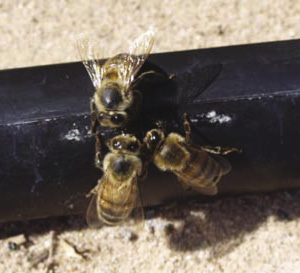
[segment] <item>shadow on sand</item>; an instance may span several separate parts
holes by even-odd
[[[167,243],[172,250],[182,252],[193,251],[210,248],[214,258],[223,256],[229,253],[236,247],[242,243],[246,235],[254,231],[264,224],[269,217],[273,217],[278,221],[291,221],[300,217],[300,190],[265,194],[228,197],[217,199],[209,203],[201,203],[195,200],[179,204],[172,204],[172,206],[153,208],[145,212],[147,217],[153,219],[160,217],[172,223],[166,227],[165,232]],[[54,231],[58,234],[65,231],[83,230],[87,228],[84,215],[78,216],[68,216],[22,222],[17,222],[1,224],[0,238],[3,239],[19,234],[23,234],[26,236],[44,234],[50,231]]]
[[[263,225],[269,217],[274,217],[278,221],[291,221],[300,217],[300,190],[296,191],[287,191],[267,194],[255,195],[249,195],[237,197],[227,197],[205,204],[194,201],[186,203],[179,207],[172,207],[168,209],[162,209],[161,213],[161,217],[170,220],[177,220],[179,225],[169,227],[166,233],[168,242],[170,248],[176,251],[193,251],[208,248],[212,248],[212,257],[219,257],[227,254],[243,242],[246,235],[254,231]]]

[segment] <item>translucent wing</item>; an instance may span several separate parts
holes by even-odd
[[[200,193],[204,195],[212,196],[217,194],[218,193],[218,189],[216,185],[217,184],[211,184],[213,185],[201,186],[194,186],[196,185],[191,186],[193,189]]]
[[[144,226],[145,219],[143,205],[141,199],[140,193],[138,185],[138,181],[137,176],[132,182],[132,195],[133,197],[131,218],[129,222],[129,224],[133,223],[133,224],[138,226],[139,230],[140,229]]]
[[[104,69],[104,74],[109,74],[113,71],[117,71],[118,78],[122,81],[123,86],[125,86],[128,90],[128,88],[134,79],[136,75],[146,60],[150,53],[153,45],[154,39],[154,32],[150,30],[140,36],[130,45],[129,52],[116,55],[116,56],[109,59],[105,62]]]
[[[98,214],[97,205],[97,200],[98,195],[94,194],[96,195],[93,195],[88,207],[86,215],[86,219],[87,223],[90,228],[99,228],[103,226],[103,222],[100,219]]]
[[[178,179],[181,183],[184,190],[192,189],[204,195],[207,195],[212,196],[217,194],[218,190],[216,184],[219,182],[217,181],[214,183],[200,183],[204,181],[200,180],[196,182],[194,181],[191,183],[189,180],[180,178],[180,176],[178,176]],[[218,180],[222,177],[220,176],[219,175]],[[174,173],[178,175],[176,172]]]
[[[191,68],[183,73],[182,73],[175,78],[178,82],[178,94],[177,98],[179,99],[180,109],[179,111],[181,112],[181,109],[187,109],[187,105],[193,102],[199,98],[201,94],[205,93],[209,88],[216,80],[219,76],[223,68],[222,64],[218,64],[208,65],[203,67],[202,65],[196,64]]]
[[[78,50],[83,63],[90,77],[95,88],[99,88],[101,85],[103,77],[103,67],[100,61],[101,56],[101,52],[100,48],[97,48],[96,43],[83,35],[78,36],[77,46]]]
[[[228,160],[220,156],[213,154],[214,155],[209,154],[210,160],[213,162],[212,165],[217,166],[211,170],[211,177],[213,177],[213,180],[206,184],[197,186],[198,185],[193,185],[193,188],[202,194],[212,196],[217,194],[218,190],[217,185],[222,177],[224,175],[230,172],[231,170],[231,165]]]
[[[94,228],[98,228],[102,227],[105,223],[103,221],[99,212],[99,207],[100,203],[99,202],[108,181],[107,172],[105,172],[102,177],[98,183],[87,210],[86,216],[86,220],[89,227]]]
[[[132,61],[132,65],[131,63],[133,76],[134,75],[135,75],[141,67],[148,57],[152,49],[154,41],[154,32],[151,30],[149,30],[143,34],[136,39],[131,45],[129,50],[129,54],[134,56],[138,56],[139,57],[133,60]]]
[[[232,169],[231,163],[228,160],[221,156],[214,154],[209,154],[209,157],[213,160],[214,160],[216,164],[220,167],[220,176],[222,176],[228,174]]]

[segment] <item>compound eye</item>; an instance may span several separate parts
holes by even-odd
[[[132,142],[128,144],[127,149],[133,152],[137,151],[139,147],[138,143],[136,142]]]
[[[159,142],[159,134],[155,131],[154,130],[151,134],[150,140],[155,144]]]
[[[105,118],[105,114],[102,112],[100,112],[98,118],[100,119],[98,120],[103,120]]]
[[[120,149],[122,145],[121,145],[120,141],[115,140],[114,142],[113,140],[113,144],[112,144],[114,149]]]
[[[111,118],[110,118],[113,123],[117,124],[121,124],[124,120],[124,119],[123,115],[117,114],[113,114],[115,115],[111,116]]]

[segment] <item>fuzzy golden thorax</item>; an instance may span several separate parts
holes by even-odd
[[[140,159],[136,156],[132,155],[128,155],[126,154],[124,155],[120,154],[110,153],[104,157],[104,170],[107,172],[108,178],[114,180],[115,184],[119,184],[118,183],[122,184],[128,181],[141,174],[142,170],[142,163]]]
[[[164,170],[179,171],[183,169],[190,160],[190,154],[186,148],[182,144],[186,141],[183,137],[178,134],[174,133],[170,133],[159,148],[154,155],[154,162],[159,169]]]

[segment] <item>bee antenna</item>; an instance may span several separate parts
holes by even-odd
[[[187,121],[188,123],[188,116],[186,112],[183,114],[184,121]]]
[[[186,137],[187,144],[188,143],[190,143],[191,139],[191,127],[190,122],[189,122],[187,113],[185,112],[183,115],[184,120],[183,125],[184,125],[184,129]]]

